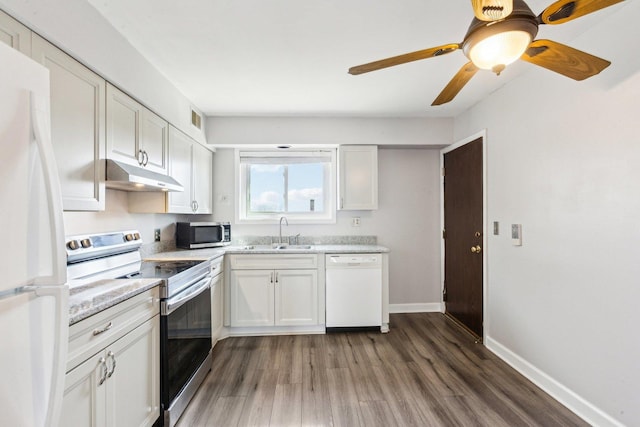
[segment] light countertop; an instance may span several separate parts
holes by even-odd
[[[383,246],[377,245],[312,245],[308,248],[290,247],[286,249],[275,249],[268,245],[246,245],[187,250],[179,250],[154,254],[145,257],[145,260],[157,261],[168,260],[213,260],[226,254],[276,254],[299,253],[319,254],[336,253],[388,253],[389,249]]]
[[[161,283],[161,279],[108,279],[104,280],[91,281],[83,280],[71,280],[70,285],[69,308],[69,325],[76,323],[90,316],[113,306],[121,302],[156,286]]]

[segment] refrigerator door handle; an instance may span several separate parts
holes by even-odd
[[[40,154],[45,184],[47,188],[47,194],[49,201],[49,218],[51,226],[51,247],[53,269],[51,278],[39,278],[43,284],[62,284],[66,282],[66,252],[60,248],[64,248],[64,229],[63,218],[60,214],[63,210],[61,191],[53,147],[50,138],[50,124],[48,104],[47,99],[33,92],[30,92],[30,111],[33,134]]]
[[[59,420],[62,407],[62,398],[57,399],[52,396],[63,396],[64,392],[66,367],[68,348],[69,318],[68,313],[69,307],[68,303],[69,293],[69,286],[66,284],[59,286],[25,286],[25,288],[31,288],[37,297],[41,297],[45,296],[54,297],[56,302],[55,327],[54,356],[52,377],[51,380],[51,394],[52,398],[49,401],[48,413],[51,414],[50,420]]]

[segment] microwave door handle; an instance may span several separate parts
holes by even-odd
[[[194,285],[193,285],[191,290],[187,291],[184,295],[179,295],[179,298],[173,298],[163,302],[161,305],[161,315],[169,315],[174,311],[193,298],[194,298],[206,290],[210,288],[211,276],[207,276],[201,280]]]
[[[221,242],[222,244],[225,240],[225,228],[223,224],[219,224],[220,229],[221,233],[220,243]]]

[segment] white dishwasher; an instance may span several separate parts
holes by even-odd
[[[382,265],[381,254],[368,254],[347,253],[343,254],[327,254],[325,259],[326,277],[326,329],[341,328],[380,327],[382,323]]]

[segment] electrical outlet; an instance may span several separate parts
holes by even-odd
[[[352,217],[352,227],[360,227],[361,223],[361,218],[359,217]]]
[[[161,239],[161,230],[159,229],[155,229],[154,232],[154,240],[155,242],[159,242]]]

